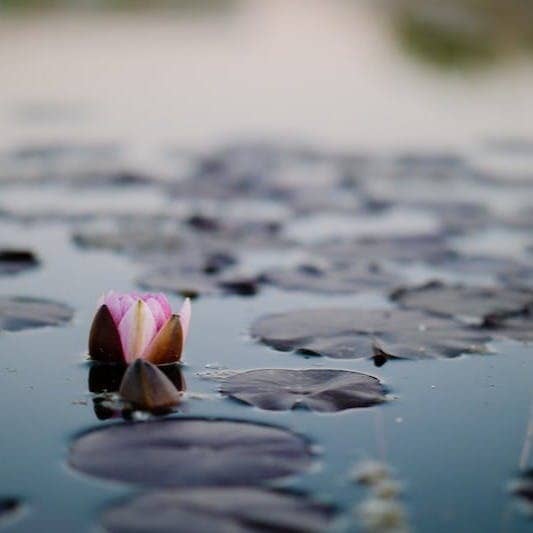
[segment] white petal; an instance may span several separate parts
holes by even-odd
[[[121,321],[118,328],[123,348],[125,359],[129,363],[142,356],[143,352],[152,340],[157,331],[155,319],[148,305],[139,299],[135,304],[131,306]]]

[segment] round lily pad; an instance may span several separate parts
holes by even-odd
[[[66,323],[72,319],[74,309],[64,304],[50,300],[26,297],[14,297],[0,296],[0,330],[14,331],[49,326],[58,326]]]
[[[335,510],[332,506],[314,501],[302,495],[250,487],[207,487],[155,492],[146,494],[109,510],[104,514],[102,522],[106,530],[112,533],[161,533],[171,531],[177,533],[182,533],[215,531],[219,533],[262,533],[266,531],[289,531],[293,533],[317,533],[327,530],[334,518]]]
[[[323,369],[290,370],[282,369],[259,369],[236,374],[223,383],[221,387],[222,393],[248,404],[264,409],[277,411],[303,407],[313,411],[326,412],[333,412],[347,409],[371,406],[385,401],[384,389],[377,378],[361,373],[341,370]]]
[[[312,465],[312,454],[310,445],[305,439],[282,428],[223,419],[168,419],[159,421],[114,425],[91,431],[78,438],[71,448],[69,462],[72,468],[93,476],[130,483],[159,487],[221,486],[257,485],[267,480],[277,479],[303,472]]]
[[[402,310],[368,310],[345,308],[320,308],[295,311],[265,316],[254,322],[251,331],[253,337],[274,348],[283,351],[295,350],[302,354],[327,356],[335,358],[353,358],[374,357],[377,363],[391,357],[412,359],[419,358],[454,357],[466,352],[485,352],[484,343],[491,339],[487,333],[460,323],[452,319],[427,315],[418,311]]]

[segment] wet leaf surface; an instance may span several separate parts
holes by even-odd
[[[268,531],[289,531],[295,533],[318,533],[324,531],[331,525],[335,511],[331,506],[314,501],[301,495],[249,487],[209,487],[157,492],[146,494],[109,510],[104,514],[102,522],[106,530],[112,533],[149,532],[159,533],[171,531],[181,533],[216,531],[222,533],[258,533]]]
[[[454,357],[464,353],[485,352],[485,343],[491,338],[486,332],[466,326],[448,318],[432,316],[417,311],[397,310],[365,310],[346,308],[319,308],[271,315],[256,320],[252,325],[251,334],[260,341],[278,350],[285,351],[295,350],[305,355],[321,355],[336,358],[356,358],[373,357],[378,364],[391,357],[409,359],[443,357]]]
[[[26,297],[16,297],[0,296],[0,330],[14,331],[49,326],[60,326],[70,321],[73,315],[73,309],[64,304],[50,300]]]
[[[385,401],[385,391],[378,379],[362,373],[329,369],[288,370],[284,369],[260,369],[240,373],[231,377],[223,383],[220,390],[224,394],[248,404],[264,409],[278,411],[301,407],[320,412],[332,412],[375,405]]]
[[[77,439],[71,448],[69,462],[72,468],[93,476],[130,483],[160,487],[221,486],[256,485],[268,480],[282,478],[306,471],[312,465],[312,455],[309,443],[299,436],[281,428],[229,420],[187,419],[168,420],[116,425],[88,432]]]

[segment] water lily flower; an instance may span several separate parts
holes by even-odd
[[[89,355],[96,360],[108,362],[131,363],[137,359],[141,359],[157,365],[176,362],[180,360],[188,333],[191,316],[191,304],[187,297],[177,314],[173,314],[166,295],[149,293],[145,294],[133,292],[123,294],[110,291],[100,298],[97,311],[92,324],[89,337]]]

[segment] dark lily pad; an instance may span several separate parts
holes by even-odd
[[[474,320],[487,329],[517,340],[533,340],[533,291],[523,288],[518,289],[497,287],[471,287],[460,285],[448,285],[438,282],[432,282],[422,286],[410,288],[403,288],[394,292],[390,297],[405,307],[418,309],[443,316],[465,317]]]
[[[86,224],[77,228],[73,233],[73,241],[81,248],[110,250],[130,253],[137,256],[151,252],[160,252],[169,253],[181,251],[186,247],[186,241],[175,220],[162,220],[147,216],[138,215],[126,217],[123,219],[119,218],[111,222],[110,221]]]
[[[439,257],[450,251],[448,244],[443,236],[421,235],[390,237],[370,238],[355,240],[344,240],[328,243],[319,244],[313,248],[316,253],[327,258],[336,265],[351,265],[355,258],[361,258],[370,263],[386,261],[409,262],[416,260],[421,262],[429,260],[434,257]]]
[[[183,533],[215,531],[219,533],[262,533],[266,531],[282,531],[294,533],[317,533],[327,530],[333,520],[335,511],[332,506],[314,501],[302,495],[250,487],[207,487],[155,492],[144,495],[109,510],[103,515],[103,524],[106,530],[112,533],[157,533],[170,532]]]
[[[138,284],[146,290],[172,292],[185,297],[195,298],[201,296],[210,296],[222,294],[232,294],[244,296],[255,295],[259,290],[259,279],[253,276],[243,275],[236,273],[220,273],[215,268],[215,273],[205,273],[197,272],[193,273],[177,271],[175,267],[169,267],[143,274],[138,280]]]
[[[71,448],[69,462],[73,468],[87,474],[107,479],[156,487],[226,486],[254,485],[303,472],[312,465],[312,455],[310,444],[300,436],[277,427],[228,420],[192,419],[174,419],[170,420],[115,425],[91,431],[78,438]]]
[[[330,294],[342,294],[393,286],[400,282],[400,278],[386,271],[374,263],[354,263],[350,265],[341,267],[329,265],[320,266],[312,263],[302,264],[294,268],[277,268],[268,270],[261,275],[261,281],[289,290],[298,290]]]
[[[26,297],[14,297],[0,296],[0,330],[15,331],[26,329],[50,326],[60,326],[70,321],[73,315],[73,309],[64,304],[50,300]]]
[[[347,409],[371,406],[385,401],[384,389],[377,378],[362,373],[340,370],[322,369],[289,370],[283,369],[260,369],[239,373],[231,377],[220,386],[222,393],[248,404],[268,410],[287,410],[299,407],[321,412],[333,412]]]
[[[402,288],[392,293],[391,298],[407,308],[419,309],[444,316],[461,316],[475,318],[482,321],[492,315],[505,315],[519,312],[529,305],[533,304],[533,292],[522,289],[487,287],[470,287],[462,285],[449,285],[439,282],[431,282],[422,286]]]
[[[253,323],[251,332],[253,337],[274,348],[283,351],[296,350],[300,353],[308,355],[321,355],[337,358],[353,358],[374,357],[377,364],[381,364],[390,357],[414,359],[419,358],[454,357],[466,352],[482,352],[486,349],[484,343],[491,339],[487,333],[467,326],[448,318],[432,316],[416,311],[398,310],[367,310],[344,308],[325,308],[319,309],[302,310],[265,316]]]
[[[37,267],[39,265],[39,261],[35,254],[29,250],[15,249],[0,249],[0,274],[14,274]]]

